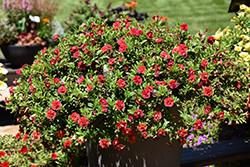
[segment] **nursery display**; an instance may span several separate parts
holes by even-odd
[[[0,44],[2,51],[6,58],[13,66],[17,66],[21,67],[25,63],[33,64],[34,57],[37,53],[39,49],[40,51],[45,45],[49,46],[49,42],[52,42],[52,38],[57,32],[60,27],[57,22],[54,22],[53,19],[58,9],[58,3],[55,1],[46,1],[38,0],[28,1],[30,0],[15,1],[3,0],[3,10],[6,18],[0,25]],[[13,55],[12,53],[14,48],[15,50]]]
[[[178,163],[169,166],[180,166],[181,146],[213,142],[220,124],[240,124],[246,122],[249,116],[250,99],[249,90],[249,68],[247,42],[249,38],[248,24],[249,8],[245,6],[244,14],[239,13],[236,19],[244,34],[237,37],[237,30],[227,31],[232,34],[227,37],[226,30],[219,39],[218,33],[214,36],[206,37],[207,29],[192,36],[188,31],[188,26],[184,23],[175,27],[166,27],[159,16],[154,16],[155,22],[148,25],[143,25],[128,17],[117,20],[112,26],[106,26],[106,20],[94,20],[89,24],[83,24],[75,31],[67,34],[62,38],[58,36],[54,37],[59,43],[56,47],[41,50],[32,65],[25,65],[16,72],[21,76],[15,82],[16,86],[10,88],[10,98],[5,100],[7,107],[13,110],[21,124],[23,133],[37,137],[48,150],[61,151],[62,160],[58,157],[55,163],[60,163],[66,157],[71,157],[67,165],[81,165],[81,157],[86,153],[82,150],[84,142],[86,145],[89,159],[88,166],[129,166],[133,164],[141,166],[168,166],[172,157],[160,151],[170,151],[178,160],[173,160]],[[242,49],[246,53],[239,52],[235,49],[234,37],[242,41]],[[171,149],[179,151],[176,156]],[[149,147],[154,146],[159,149],[153,150]],[[145,152],[140,151],[144,148]]]

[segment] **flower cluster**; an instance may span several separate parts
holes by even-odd
[[[58,3],[55,1],[49,1],[35,0],[31,1],[27,0],[21,0],[23,1],[17,0],[18,1],[3,0],[3,8],[6,18],[0,25],[0,45],[5,44],[29,45],[39,44],[45,45],[46,41],[50,41],[51,40],[54,29],[53,27],[54,25],[52,21],[57,11],[58,7]]]
[[[6,104],[18,115],[20,124],[30,133],[40,133],[45,143],[50,146],[54,145],[57,147],[64,143],[63,147],[68,150],[75,140],[84,138],[100,144],[101,148],[108,148],[112,144],[115,149],[122,150],[125,146],[123,141],[128,141],[132,144],[136,142],[138,135],[144,139],[151,138],[155,140],[165,136],[172,140],[179,140],[181,145],[185,144],[192,134],[199,138],[199,143],[211,142],[219,124],[223,122],[239,124],[245,122],[248,118],[248,105],[249,97],[248,84],[249,76],[241,69],[245,66],[244,62],[238,64],[238,58],[231,56],[232,50],[216,46],[214,37],[205,37],[206,31],[191,35],[186,24],[179,25],[175,28],[169,28],[157,23],[143,26],[134,19],[127,18],[116,21],[112,27],[106,26],[105,22],[98,20],[81,27],[73,33],[67,34],[65,38],[55,37],[59,42],[56,47],[42,50],[36,58],[37,58],[31,66],[24,65],[18,72],[21,76],[16,82],[16,86]]]

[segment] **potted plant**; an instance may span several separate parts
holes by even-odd
[[[84,24],[72,33],[66,34],[64,39],[55,37],[60,42],[56,47],[41,51],[31,66],[24,66],[17,71],[21,77],[14,83],[18,86],[10,88],[10,98],[6,100],[7,107],[12,109],[16,115],[25,133],[39,135],[48,149],[62,149],[63,155],[69,155],[72,159],[71,163],[77,165],[77,157],[81,154],[77,150],[83,147],[81,143],[85,141],[89,159],[89,166],[128,166],[132,165],[139,166],[180,166],[181,149],[187,140],[187,136],[192,134],[195,141],[202,134],[206,139],[203,143],[211,143],[219,125],[225,122],[229,124],[234,123],[239,124],[245,122],[248,117],[249,100],[248,83],[249,76],[244,70],[249,63],[243,61],[239,62],[239,56],[232,56],[233,50],[224,45],[219,46],[215,44],[215,36],[205,37],[206,30],[193,35],[189,34],[187,25],[183,24],[170,28],[163,26],[159,17],[155,17],[155,23],[145,26],[128,17],[115,22],[112,27],[106,26],[105,21],[95,20],[90,24]],[[178,159],[171,162],[174,156]],[[178,155],[173,154],[175,149]],[[149,149],[153,147],[157,150]]]
[[[58,9],[58,3],[55,1],[49,1],[33,0],[35,1],[24,0],[20,1],[20,0],[15,1],[3,0],[3,8],[6,18],[0,25],[0,45],[3,53],[7,60],[14,66],[21,67],[24,63],[32,64],[34,57],[37,53],[39,49],[40,50],[46,46],[47,47],[49,46],[49,42],[51,42],[55,32],[57,22],[53,22],[53,19]]]

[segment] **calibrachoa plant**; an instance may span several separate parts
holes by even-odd
[[[55,145],[55,147],[62,146],[67,150],[71,148],[74,140],[90,140],[97,143],[103,148],[113,147],[118,150],[122,150],[126,146],[123,141],[128,141],[133,144],[138,140],[138,136],[144,140],[156,140],[161,137],[167,136],[172,140],[180,140],[180,145],[184,145],[191,134],[198,140],[201,135],[205,142],[210,142],[220,123],[244,123],[248,117],[248,108],[245,109],[249,101],[248,76],[243,70],[245,63],[238,63],[238,58],[231,55],[232,51],[215,45],[215,37],[205,37],[206,30],[191,36],[188,32],[188,25],[182,24],[175,29],[161,26],[159,18],[155,23],[144,27],[133,19],[127,18],[114,23],[112,27],[107,27],[104,22],[94,21],[89,25],[83,25],[74,33],[66,35],[65,38],[55,37],[59,42],[58,46],[48,49],[44,48],[31,66],[25,65],[17,71],[20,75],[19,79],[15,82],[17,86],[11,89],[11,97],[6,100],[7,106],[16,113],[22,126],[28,134],[38,133],[43,142],[50,146]]]

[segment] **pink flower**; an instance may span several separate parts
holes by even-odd
[[[105,139],[103,139],[99,141],[100,147],[104,148],[108,148],[110,144],[110,141],[104,138]]]
[[[105,80],[105,77],[103,75],[99,75],[98,78],[98,80],[100,84],[104,84]]]
[[[155,111],[153,115],[155,121],[156,120],[157,121],[161,119],[162,117],[162,113],[157,111]]]
[[[178,85],[177,81],[173,80],[172,79],[169,83],[169,87],[172,89],[174,89],[178,87]]]
[[[61,103],[59,100],[54,100],[51,104],[52,109],[55,110],[59,110],[60,109],[62,104]]]
[[[86,64],[81,61],[78,63],[78,67],[82,70],[85,70],[86,68]]]
[[[142,78],[139,76],[135,76],[133,79],[133,80],[135,83],[137,85],[142,83]]]
[[[165,59],[169,59],[170,57],[170,55],[164,52],[163,51],[160,55],[161,57]]]
[[[154,36],[152,32],[150,30],[146,35],[148,39],[152,39]]]
[[[184,23],[185,24],[183,24],[180,26],[181,30],[186,31],[188,30],[188,25]]]
[[[58,41],[56,40],[60,37],[59,36],[57,33],[54,37],[53,35],[53,41]]]
[[[52,110],[49,110],[47,113],[47,118],[50,119],[50,120],[55,118],[56,116],[56,112]]]
[[[140,66],[138,69],[138,73],[145,73],[146,67],[144,66]]]
[[[206,72],[203,72],[200,74],[201,80],[205,81],[208,80],[209,76],[210,75]]]
[[[126,86],[126,82],[124,80],[120,79],[117,81],[117,83],[120,88],[124,88]]]
[[[112,58],[111,59],[110,58],[108,62],[111,66],[112,65],[117,61],[113,58]]]
[[[33,137],[31,137],[35,140],[39,140],[41,136],[41,133],[36,130],[32,133]]]
[[[174,100],[170,97],[166,98],[164,100],[164,105],[167,107],[172,107],[174,103]]]
[[[74,53],[79,50],[78,46],[75,46],[71,47],[71,53]]]
[[[150,91],[147,89],[146,89],[142,91],[141,94],[143,97],[143,98],[147,98],[145,99],[150,98]]]
[[[121,44],[119,48],[120,53],[121,52],[125,52],[127,48],[127,45],[125,44]]]
[[[59,83],[60,81],[60,79],[58,78],[54,78],[53,81],[55,83]]]
[[[114,23],[113,22],[113,26],[117,29],[119,26],[120,28],[121,23],[117,21]]]
[[[67,90],[68,89],[64,86],[62,86],[58,88],[58,93],[60,93],[65,94]]]
[[[108,104],[105,98],[102,98],[98,101],[103,105],[108,105]]]
[[[206,96],[211,96],[213,92],[213,90],[209,87],[205,87],[203,90],[203,94]]]
[[[135,114],[136,118],[139,118],[143,116],[144,114],[142,110],[138,109],[136,109],[134,113],[134,116]]]
[[[65,141],[63,145],[64,145],[65,148],[69,148],[71,144],[71,141],[67,140],[68,141]]]
[[[130,34],[133,35],[137,35],[137,31],[139,31],[135,28],[131,28],[130,30]]]
[[[90,84],[86,86],[88,87],[85,89],[88,93],[89,92],[93,90],[93,88],[91,84]]]
[[[77,122],[79,120],[80,116],[78,113],[74,112],[70,115],[70,119],[71,118],[73,122]]]
[[[148,133],[146,132],[142,132],[141,134],[144,138],[145,139],[149,138],[148,137]]]
[[[84,81],[85,77],[84,79],[84,76],[81,76],[76,82],[79,84]]]

